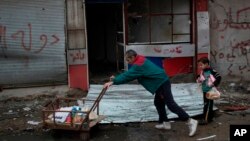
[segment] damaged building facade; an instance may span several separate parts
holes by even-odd
[[[234,76],[249,82],[250,60],[250,3],[246,0],[200,0],[82,0],[0,0],[0,7],[0,85],[3,87],[14,87],[67,84],[72,88],[80,88],[87,91],[93,77],[101,75],[106,75],[107,79],[111,73],[116,73],[129,68],[123,58],[125,51],[129,49],[135,50],[166,70],[166,73],[170,76],[174,76],[178,74],[197,73],[197,59],[204,56],[208,56],[211,60],[212,66],[216,68],[224,78]]]

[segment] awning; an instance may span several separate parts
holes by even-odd
[[[86,3],[122,3],[126,1],[127,0],[86,0]]]

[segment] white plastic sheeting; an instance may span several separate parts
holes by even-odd
[[[103,97],[100,103],[100,109],[99,114],[107,116],[101,123],[118,123],[135,122],[158,121],[158,115],[156,109],[154,105],[154,95],[145,90],[141,85],[133,84],[126,84],[122,85],[114,85],[109,88],[106,93]],[[184,83],[182,84],[172,84],[172,91],[174,98],[178,105],[182,107],[190,116],[193,116],[202,114],[203,104],[203,99],[201,91],[199,91],[197,83]],[[87,98],[90,99],[95,99],[100,93],[104,85],[90,85],[90,87]],[[166,106],[166,108],[169,119],[177,118],[177,115],[169,111]]]

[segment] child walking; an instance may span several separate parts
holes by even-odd
[[[216,87],[220,84],[221,78],[221,77],[217,71],[210,67],[210,62],[208,58],[204,57],[200,59],[199,58],[198,63],[199,67],[202,69],[201,73],[198,77],[197,82],[201,83],[202,87],[203,95],[204,106],[203,107],[203,116],[202,120],[199,121],[199,125],[204,125],[208,124],[208,123],[213,121],[214,114],[213,109],[214,102],[212,99],[208,99],[206,96],[208,91],[212,89],[212,87]],[[212,77],[214,80],[212,84],[210,82],[213,80],[208,80]]]

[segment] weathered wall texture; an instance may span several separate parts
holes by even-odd
[[[249,73],[250,75],[250,4],[249,0],[210,0],[209,3],[210,25],[210,37],[211,51],[210,53],[211,63],[221,74],[225,78],[230,78],[230,76],[235,76],[243,80],[250,80]]]

